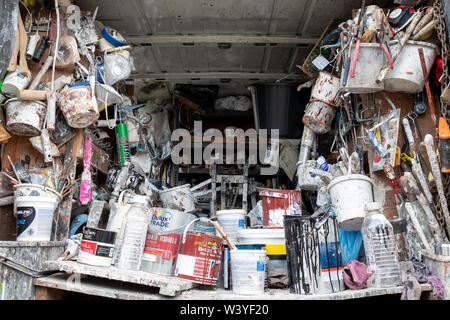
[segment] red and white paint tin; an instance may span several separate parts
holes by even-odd
[[[95,228],[84,227],[82,240],[77,260],[80,264],[81,263],[98,266],[111,266],[114,249],[114,245],[116,238],[117,233]]]
[[[197,220],[208,221],[210,220],[205,218],[200,218],[192,221],[186,228],[183,234],[177,258],[177,261],[175,271],[175,276],[201,284],[214,286],[217,285],[222,258],[223,250],[223,242],[221,238],[207,233],[192,231],[188,231],[189,227]]]

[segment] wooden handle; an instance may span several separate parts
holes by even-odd
[[[40,100],[47,100],[46,91],[40,90],[18,90],[17,94],[16,95],[18,99],[23,100],[33,101]]]
[[[237,249],[233,242],[230,239],[226,233],[222,228],[218,222],[216,221],[211,221],[216,228],[217,230],[220,234],[227,242],[230,249],[235,250]]]

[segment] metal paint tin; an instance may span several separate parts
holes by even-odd
[[[335,117],[336,113],[336,109],[331,105],[323,101],[319,100],[311,100],[308,104],[305,110],[305,113],[302,119],[303,123],[307,127],[312,131],[317,134],[323,134],[329,132],[331,129],[331,125]]]
[[[161,201],[163,202],[164,207],[170,207],[172,204],[179,208],[183,211],[188,212],[195,210],[195,203],[191,193],[189,184],[184,184],[186,185],[179,186],[162,191],[159,193]]]
[[[39,101],[25,101],[14,98],[6,101],[6,129],[11,133],[15,135],[28,137],[39,136],[45,119],[46,111],[46,105]]]
[[[337,102],[336,100],[340,89],[340,79],[325,71],[320,71],[319,75],[312,90],[311,95],[311,100],[320,100],[331,105],[335,106]]]
[[[195,219],[186,228],[183,234],[178,254],[175,272],[175,276],[195,282],[200,284],[216,286],[218,281],[221,261],[222,261],[223,247],[223,242],[221,238],[210,234],[192,231],[188,231],[189,227],[196,221],[206,219]]]
[[[31,80],[31,78],[21,73],[16,70],[16,71],[8,73],[5,78],[2,85],[1,89],[3,94],[7,96],[16,96],[17,91],[20,90],[25,89],[29,84]]]
[[[283,219],[284,215],[301,215],[302,211],[301,206],[301,190],[288,190],[266,189],[261,188],[257,190],[262,200],[263,219],[263,223],[266,228],[283,228]]]
[[[80,264],[81,263],[98,266],[111,266],[112,259],[114,251],[114,244],[116,240],[117,233],[100,229],[94,228],[84,227],[82,240],[77,260]]]
[[[66,119],[69,125],[74,128],[85,128],[98,120],[99,116],[98,108],[96,99],[92,94],[92,90],[88,82],[83,82],[76,85],[68,87],[62,90],[58,97],[58,104]]]

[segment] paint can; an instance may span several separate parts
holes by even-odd
[[[87,264],[97,266],[102,266],[106,267],[111,266],[113,254],[114,254],[114,246],[116,239],[117,233],[96,228],[88,227],[84,227],[83,230],[82,242],[81,243],[80,248],[77,259],[79,263]]]
[[[386,91],[393,92],[416,93],[422,92],[425,84],[426,79],[423,74],[420,58],[418,51],[419,47],[423,49],[424,56],[427,72],[429,74],[436,58],[438,47],[432,43],[416,41],[408,41],[398,57],[394,63],[394,69],[390,70],[384,80],[384,86]],[[395,48],[398,44],[397,40],[390,45],[394,52]]]
[[[143,255],[141,265],[141,270],[143,271],[168,275],[172,276],[174,272],[176,258],[179,246],[181,235],[188,223],[194,220],[194,216],[178,210],[163,208],[152,208]]]
[[[74,128],[84,128],[94,123],[99,117],[97,102],[95,98],[92,94],[92,89],[88,82],[86,81],[64,88],[58,95],[58,104],[66,119],[69,125]]]
[[[233,293],[247,295],[260,295],[264,293],[266,274],[267,257],[266,250],[230,250],[230,256],[232,280],[232,285]]]
[[[177,258],[175,272],[175,276],[195,282],[200,284],[216,286],[218,281],[221,261],[222,261],[223,245],[222,238],[205,233],[192,231],[188,231],[192,224],[199,220],[212,223],[208,218],[200,218],[192,221],[184,230]]]
[[[184,184],[186,185],[179,186],[165,190],[159,192],[159,195],[164,207],[173,207],[178,209],[182,211],[189,212],[195,210],[195,204],[194,199],[191,193],[189,184]]]
[[[301,190],[285,190],[269,189],[259,188],[258,190],[262,201],[263,219],[263,223],[266,228],[283,228],[283,219],[284,215],[302,215],[301,202]]]
[[[349,231],[359,231],[366,215],[365,204],[374,201],[372,187],[373,189],[373,181],[367,176],[359,174],[352,174],[338,177],[332,180],[327,187],[329,193],[336,213],[339,226],[342,230]]]
[[[219,223],[232,242],[237,239],[239,230],[245,229],[245,217],[246,213],[245,210],[239,209],[232,209],[228,210],[220,210],[216,212],[217,219]]]
[[[7,74],[5,78],[1,87],[1,90],[4,95],[9,96],[16,96],[17,91],[20,90],[24,89],[30,84],[31,78],[28,76],[21,73],[17,70],[16,71],[10,72]]]
[[[17,219],[17,241],[50,241],[54,212],[61,198],[59,194],[53,190],[42,185],[28,184],[19,184],[14,186],[14,214]]]
[[[25,101],[14,98],[6,101],[6,129],[11,133],[15,135],[31,137],[40,135],[46,115],[46,105],[39,101]]]
[[[332,106],[336,106],[337,102],[337,96],[339,92],[340,88],[340,79],[325,71],[320,71],[317,79],[311,93],[311,100],[319,100]]]
[[[329,132],[331,129],[331,125],[335,117],[336,113],[336,108],[332,105],[320,100],[311,100],[306,107],[304,115],[302,119],[304,125],[316,134],[323,134]]]
[[[380,71],[388,61],[381,46],[377,43],[361,43],[358,56],[358,61],[356,66],[355,75],[353,78],[349,76],[345,88],[342,84],[345,72],[341,72],[341,91],[359,94],[368,93],[372,93],[384,90],[384,82],[376,83],[376,79]],[[354,53],[356,44],[352,46],[351,57],[354,57]]]

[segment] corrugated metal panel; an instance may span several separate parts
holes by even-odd
[[[111,26],[128,36],[169,35],[245,35],[250,36],[263,35],[268,36],[319,37],[332,17],[350,17],[352,9],[357,9],[361,4],[361,0],[189,0],[80,0],[76,2],[82,10],[94,11],[96,6],[99,6],[97,19],[106,25]],[[154,43],[150,46],[136,49],[133,54],[136,73],[162,73],[213,72],[225,71],[246,73],[250,72],[276,74],[293,72],[296,64],[301,64],[312,48],[312,41],[305,45],[287,44],[272,47],[268,46],[256,46],[252,43],[233,43],[229,49],[219,49],[216,43],[196,43],[192,46],[183,45],[180,39],[174,37],[170,43]],[[389,0],[367,1],[367,5],[376,4],[383,6]]]

